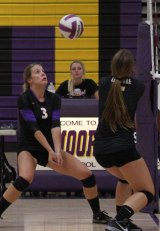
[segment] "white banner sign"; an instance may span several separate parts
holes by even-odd
[[[99,170],[103,169],[97,162],[94,157],[93,154],[93,146],[94,136],[98,123],[98,118],[96,117],[62,117],[61,120],[62,143],[62,149],[68,152],[72,155],[77,158],[92,170]],[[45,169],[46,170],[47,169],[43,167],[38,165],[37,170]]]

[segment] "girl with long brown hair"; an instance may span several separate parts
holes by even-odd
[[[121,49],[113,57],[111,63],[111,68],[112,76],[110,77],[101,79],[99,87],[99,105],[100,115],[98,127],[95,135],[94,150],[95,157],[99,164],[105,168],[110,173],[118,178],[122,182],[128,183],[133,190],[133,194],[128,197],[119,207],[117,214],[114,219],[111,219],[107,225],[106,230],[111,231],[118,231],[143,230],[137,226],[137,229],[132,229],[130,218],[133,214],[143,208],[153,200],[154,194],[154,186],[147,166],[144,160],[136,149],[133,133],[134,133],[134,118],[138,102],[144,91],[144,84],[141,82],[133,78],[134,66],[134,59],[132,54],[129,50]]]

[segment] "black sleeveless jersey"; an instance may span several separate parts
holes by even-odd
[[[42,102],[39,101],[31,90],[24,92],[18,99],[18,147],[25,150],[25,148],[28,150],[44,150],[43,146],[35,139],[34,134],[36,131],[40,130],[46,138],[53,149],[54,145],[52,140],[51,129],[55,127],[60,127],[60,112],[61,102],[60,97],[56,94],[50,93],[52,92],[45,91],[45,100],[46,101]]]
[[[108,94],[110,88],[113,80],[112,76],[108,78],[102,78],[99,85],[99,122],[95,135],[95,145],[96,153],[102,154],[105,153],[110,153],[129,149],[135,146],[133,133],[135,129],[127,129],[119,127],[115,133],[111,131],[109,127],[106,124],[104,120],[102,123],[101,118],[102,114]],[[136,112],[138,102],[144,91],[144,85],[141,81],[133,79],[134,78],[127,78],[122,82],[122,86],[126,87],[125,88],[123,92],[124,99],[128,109],[130,116],[134,123],[135,112]]]

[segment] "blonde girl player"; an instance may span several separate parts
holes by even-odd
[[[47,85],[48,83],[47,76],[41,64],[30,64],[25,68],[23,76],[24,78],[24,92],[18,99],[19,130],[18,133],[18,162],[19,176],[7,189],[0,200],[0,217],[5,210],[12,204],[31,183],[34,177],[35,171],[37,164],[48,167],[57,172],[74,177],[82,182],[84,194],[89,203],[93,213],[93,223],[107,223],[110,218],[105,211],[101,211],[100,208],[97,187],[95,177],[87,167],[76,158],[62,150],[61,149],[60,113],[61,101],[59,96],[46,90]]]

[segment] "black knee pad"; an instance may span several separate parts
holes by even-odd
[[[92,173],[92,175],[85,179],[81,180],[82,183],[84,187],[90,188],[95,186],[96,184],[96,180],[94,175]]]
[[[118,179],[118,181],[124,184],[128,184],[128,182],[127,181],[122,179]]]
[[[144,191],[138,191],[144,194],[146,195],[144,196],[146,196],[148,201],[147,206],[151,201],[152,203],[152,201],[154,197],[154,196],[151,192],[143,190]]]
[[[28,187],[30,183],[22,177],[20,175],[13,183],[13,185],[17,190],[22,192],[24,190]]]

